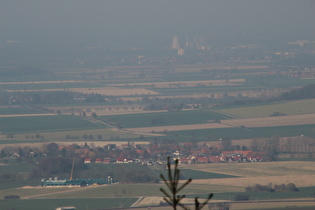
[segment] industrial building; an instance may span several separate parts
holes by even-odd
[[[107,179],[58,179],[58,177],[46,179],[42,179],[41,182],[41,186],[46,187],[60,187],[64,186],[83,187],[93,185],[99,185],[112,184],[113,182],[112,178],[109,175]]]

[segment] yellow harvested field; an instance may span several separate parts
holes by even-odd
[[[75,92],[80,92],[86,94],[97,94],[113,96],[133,96],[152,95],[157,95],[160,93],[143,88],[133,88],[127,89],[112,87],[104,87],[102,88],[69,88],[65,90]],[[58,89],[26,89],[8,90],[5,91],[9,92],[24,92],[49,91],[64,91],[65,89],[60,88]]]
[[[141,86],[150,86],[160,88],[180,87],[186,87],[205,86],[224,86],[228,85],[230,86],[235,85],[239,85],[239,83],[241,83],[245,82],[245,79],[231,79],[227,81],[225,80],[210,80],[194,81],[174,82],[146,82],[142,83],[122,84],[114,84],[109,86],[118,87],[126,87],[126,88],[130,86],[130,87]]]
[[[216,70],[223,69],[265,69],[269,67],[270,66],[256,65],[247,65],[249,66],[243,65],[224,65],[226,64],[218,65],[214,65],[212,66],[206,65],[200,64],[202,65],[195,65],[191,66],[187,65],[178,65],[172,70],[175,72],[198,72],[202,69]]]
[[[0,117],[21,117],[36,116],[44,116],[57,115],[55,114],[50,113],[46,113],[44,114],[18,114],[4,115],[0,115]]]
[[[250,176],[272,176],[289,175],[306,175],[315,174],[315,162],[303,161],[276,161],[274,162],[266,162],[244,163],[216,163],[202,164],[180,165],[180,169],[187,169],[198,170],[208,172],[220,173],[232,175],[237,176],[242,176],[246,177]]]
[[[293,115],[284,116],[270,117],[256,118],[240,119],[222,120],[221,123],[237,127],[241,126],[252,127],[262,127],[283,126],[298,125],[315,124],[315,113],[313,114]]]
[[[130,128],[126,129],[129,131],[142,132],[153,132],[151,131],[158,132],[171,131],[190,130],[202,129],[219,128],[226,128],[231,127],[233,126],[223,124],[215,123],[207,123],[205,124],[197,124],[183,125],[165,126],[148,127]]]
[[[112,87],[105,87],[103,88],[73,88],[69,89],[70,91],[79,92],[86,94],[99,94],[104,95],[119,96],[123,96],[127,95],[128,96],[132,95],[136,96],[143,95],[158,95],[159,93],[154,91],[148,90],[144,88],[139,88],[127,89]]]
[[[57,143],[59,145],[63,145],[65,146],[73,144],[77,144],[81,146],[84,146],[85,142],[90,146],[91,146],[91,144],[97,147],[100,146],[100,147],[104,146],[108,144],[115,144],[118,146],[125,144],[128,144],[128,141],[113,141],[106,140],[102,141],[61,141],[55,142],[57,141],[47,142],[29,143],[10,144],[0,144],[0,149],[7,147],[12,147],[17,146],[22,148],[25,147],[36,147],[40,148],[41,147],[45,144],[53,143]],[[137,141],[137,144],[148,144],[151,142],[141,141]]]
[[[164,197],[153,196],[149,196],[151,197],[143,197],[139,202],[132,206],[133,207],[149,206],[152,205],[152,206],[156,206],[160,204],[160,202],[165,202],[163,198]],[[182,201],[182,203],[189,204],[193,204],[195,199],[193,198],[184,198]],[[206,200],[204,199],[199,199],[200,202],[204,202]],[[167,209],[169,208],[164,208]]]
[[[234,186],[245,187],[249,185],[259,184],[266,185],[270,183],[275,184],[286,184],[291,182],[296,184],[297,187],[315,186],[314,172],[315,174],[315,162],[299,161],[281,161],[279,162],[267,162],[245,163],[216,163],[204,164],[184,165],[180,165],[180,168],[184,169],[201,170],[199,171],[218,173],[232,175],[237,176],[241,176],[235,178],[213,179],[193,180],[193,183],[198,184],[220,185],[227,186]]]
[[[230,206],[232,210],[242,210],[251,209],[249,210],[258,209],[271,209],[271,210],[275,208],[288,208],[286,207],[291,206],[300,207],[302,210],[304,206],[315,206],[314,202],[309,201],[309,199],[305,200],[301,200],[301,202],[298,201],[294,202],[290,201],[290,203],[286,202],[286,200],[280,200],[276,202],[269,202],[271,203],[266,202],[262,203],[258,202],[242,203],[232,203]],[[143,206],[153,206],[154,206],[158,205],[160,201],[164,201],[162,197],[152,196],[149,197],[144,197],[135,205],[132,207],[137,207],[137,209],[142,210],[146,210],[149,208]],[[163,207],[151,207],[148,209],[157,210],[169,210],[174,209],[169,206],[165,206]],[[187,199],[183,199],[183,203],[189,203],[193,204],[194,200],[189,199],[185,198]],[[209,203],[220,202],[229,202],[231,201],[217,200],[211,199]],[[199,199],[199,201],[203,201],[203,199]]]
[[[49,84],[64,83],[76,83],[83,82],[85,81],[75,80],[66,80],[62,81],[37,81],[21,82],[0,82],[0,85],[9,84]]]
[[[313,201],[309,201],[309,198],[307,201],[301,200],[301,202],[298,201],[294,202],[290,201],[289,203],[284,200],[276,202],[266,202],[262,203],[258,202],[240,203],[233,203],[230,205],[230,209],[233,210],[241,210],[268,209],[272,210],[276,208],[290,209],[290,207],[296,207],[294,208],[295,210],[297,206],[298,207],[303,210],[303,207],[315,206],[315,204]],[[146,210],[150,209],[151,210],[172,210],[173,208],[169,206],[157,207],[156,208],[153,204],[152,207],[138,207],[137,205],[137,210]],[[225,201],[220,201],[212,199],[211,199],[209,203],[218,202],[223,202]],[[125,210],[132,210],[135,208],[125,208]],[[195,207],[191,206],[190,206],[192,210]],[[152,197],[152,201],[154,202],[154,197]],[[158,196],[157,199],[159,199]]]
[[[40,92],[55,91],[63,91],[66,89],[17,89],[15,90],[5,90],[8,92],[37,92],[42,91]]]
[[[303,210],[303,207],[307,207],[314,206],[314,210],[315,208],[315,204],[313,201],[309,201],[309,199],[305,200],[307,201],[303,200],[294,202],[290,201],[291,202],[286,202],[286,200],[276,201],[278,202],[273,202],[274,200],[270,202],[266,202],[262,203],[258,202],[240,203],[235,203],[231,204],[231,210],[241,210],[268,209],[272,210],[276,208],[290,209],[290,207],[294,207],[294,209],[297,209],[297,207],[302,210]]]

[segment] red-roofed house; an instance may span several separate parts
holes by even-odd
[[[102,159],[100,158],[96,158],[95,161],[95,163],[102,163]]]
[[[210,160],[206,157],[197,157],[197,163],[208,163],[209,161]]]
[[[88,164],[91,163],[91,159],[87,158],[84,159],[84,164]]]

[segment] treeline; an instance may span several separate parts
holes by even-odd
[[[295,100],[306,99],[310,99],[315,98],[315,84],[310,84],[312,85],[308,85],[301,88],[292,90],[286,93],[282,94],[281,99],[284,100]]]
[[[4,92],[0,93],[0,105],[13,105],[36,104],[40,104],[71,103],[96,103],[108,101],[112,102],[116,102],[118,99],[112,96],[105,96],[98,94],[86,94],[75,92],[64,90],[66,91],[39,91],[35,93],[23,92]]]
[[[280,96],[274,97],[258,97],[254,98],[246,97],[229,97],[224,100],[216,106],[233,106],[253,104],[270,102],[274,102],[286,100],[294,100],[311,99],[315,98],[315,84],[311,84],[300,88],[294,89],[285,93],[281,94]],[[275,114],[277,113],[271,113],[271,115]],[[279,114],[283,114],[285,113],[281,113]]]
[[[271,184],[267,185],[264,185],[256,184],[252,186],[247,186],[245,189],[246,192],[252,192],[250,191],[261,192],[286,192],[299,191],[295,184],[293,183],[287,183],[289,184],[284,184],[276,185],[276,184],[272,186]]]
[[[118,181],[122,183],[139,183],[158,182],[158,178],[156,174],[146,170],[146,166],[142,166],[140,170],[133,167],[129,164],[115,164],[106,166],[106,169],[100,169],[100,165],[94,164],[84,164],[84,157],[89,158],[93,161],[97,158],[104,159],[104,157],[111,157],[111,159],[115,160],[115,158],[126,156],[133,159],[139,156],[134,150],[128,149],[123,150],[116,147],[116,145],[107,145],[103,147],[97,147],[91,143],[91,147],[86,143],[82,146],[75,144],[70,145],[66,147],[53,143],[45,144],[40,147],[4,147],[0,153],[0,158],[7,160],[14,158],[20,164],[30,164],[33,169],[28,175],[28,179],[37,179],[55,177],[54,176],[68,178],[72,168],[72,161],[75,160],[74,164],[74,171],[73,176],[77,178],[103,178],[108,176],[112,176]],[[0,173],[0,182],[16,181],[24,178],[16,173]]]
[[[250,146],[251,150],[258,152],[262,152],[268,157],[272,160],[276,160],[280,154],[290,154],[292,158],[296,155],[302,156],[305,158],[314,158],[315,156],[315,139],[313,138],[301,136],[300,137],[282,138],[277,137],[267,138],[252,139],[250,143]]]
[[[253,151],[258,152],[262,152],[264,153],[267,158],[268,156],[271,160],[275,160],[277,155],[279,151],[280,138],[278,137],[271,137],[273,138],[261,139],[253,139],[251,142],[250,146]]]
[[[73,159],[70,158],[58,157],[46,157],[48,158],[44,158],[40,159],[40,161],[37,166],[37,169],[34,169],[30,174],[30,178],[43,177],[47,178],[60,174],[65,174],[69,175],[72,168]],[[82,170],[86,170],[87,166],[84,164],[82,159],[80,158],[76,158],[78,159],[74,159],[75,160],[73,165],[75,173],[77,174]]]

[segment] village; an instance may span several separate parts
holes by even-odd
[[[59,145],[56,143],[43,144],[41,148],[22,147],[4,147],[0,152],[1,157],[14,158],[18,159],[25,158],[33,158],[56,157],[71,158],[75,157],[82,160],[85,164],[108,164],[135,163],[141,165],[161,165],[166,163],[167,156],[174,160],[178,159],[180,164],[220,163],[243,162],[256,162],[269,161],[272,159],[265,154],[267,153],[249,150],[246,146],[234,145],[224,145],[224,140],[218,145],[212,145],[211,143],[189,142],[179,144],[177,143],[161,143],[139,144],[129,141],[124,144],[107,144],[103,147],[99,146],[96,147],[92,142],[89,146],[88,143],[80,146],[78,144],[64,145]]]
[[[129,142],[126,144],[122,144],[118,146],[115,144],[109,144],[103,147],[104,151],[108,151],[103,153],[99,153],[99,149],[93,150],[94,149],[87,150],[85,149],[81,150],[81,156],[84,160],[84,164],[106,164],[115,163],[119,164],[134,163],[141,165],[161,165],[166,164],[166,157],[170,157],[174,160],[178,159],[179,164],[190,164],[213,163],[250,162],[257,162],[268,161],[271,159],[262,152],[256,152],[249,150],[244,146],[241,149],[239,146],[231,147],[227,149],[222,145],[216,145],[212,146],[206,143],[198,144],[189,142],[181,144],[134,144]]]

